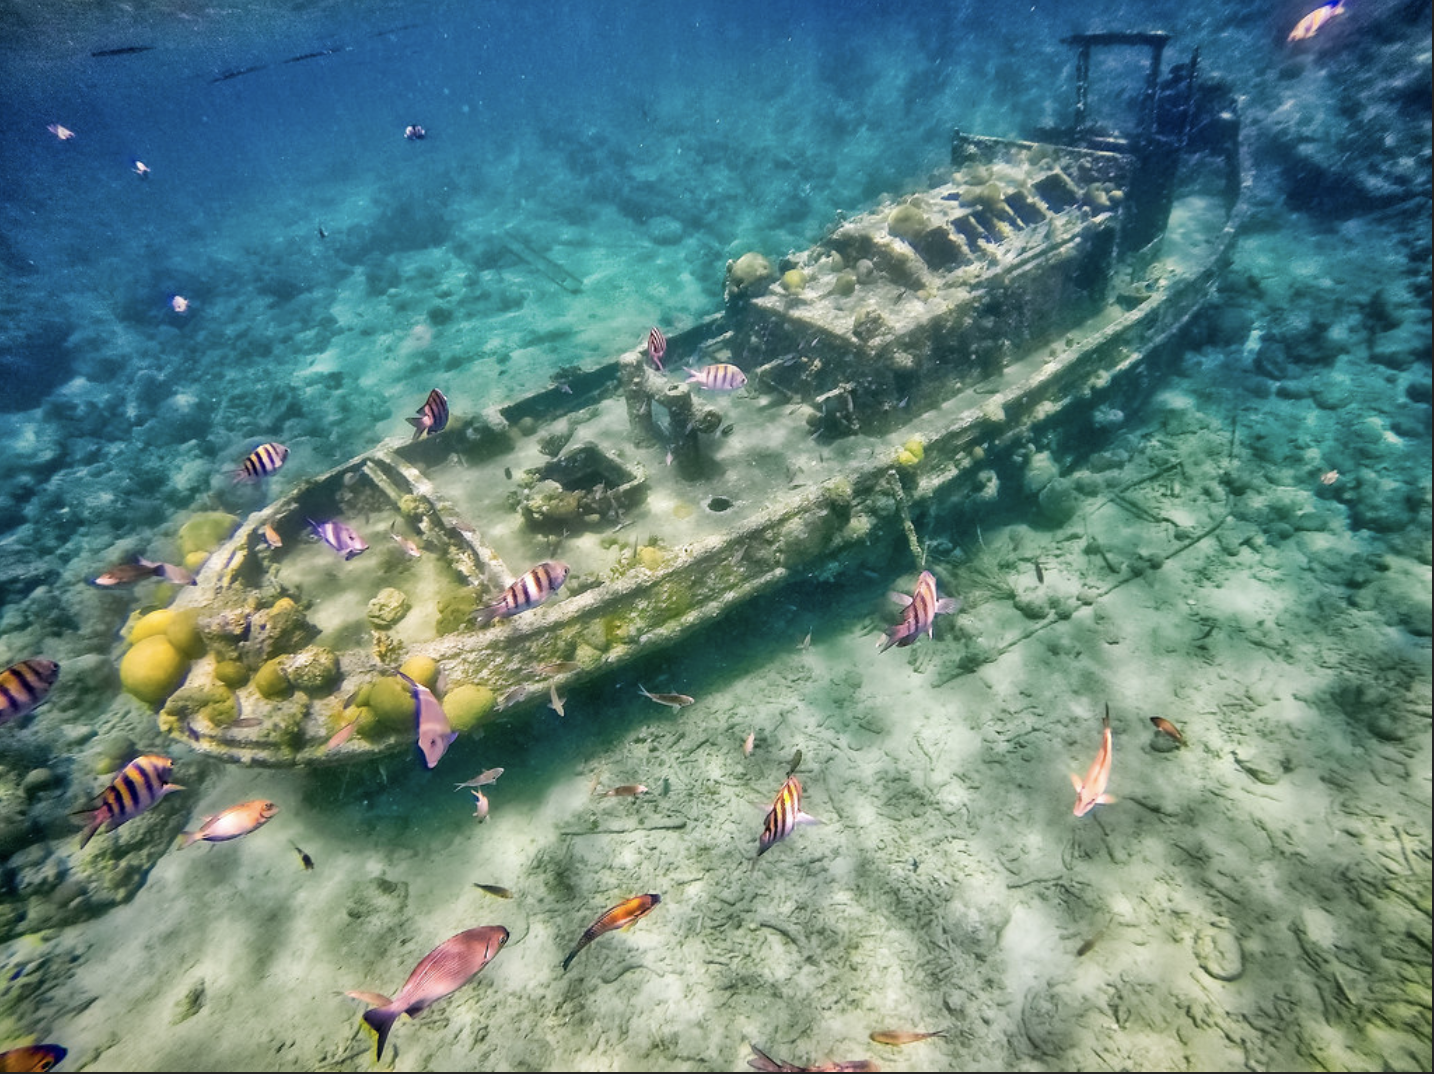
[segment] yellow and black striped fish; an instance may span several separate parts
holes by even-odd
[[[789,775],[779,792],[764,822],[759,844],[758,857],[791,833],[798,823],[819,823],[815,818],[803,812],[801,808],[802,785],[795,775]]]
[[[147,810],[169,793],[184,788],[169,781],[172,774],[173,761],[161,755],[148,754],[140,756],[125,766],[101,796],[99,806],[88,812],[90,818],[81,836],[80,845],[82,849],[103,825],[109,832]]]
[[[506,588],[499,600],[477,611],[477,621],[480,626],[497,618],[505,618],[532,608],[544,602],[564,583],[569,572],[569,565],[559,561],[545,561],[528,571]]]
[[[662,901],[659,894],[642,894],[630,898],[606,911],[584,932],[575,946],[563,960],[562,969],[566,970],[577,954],[599,936],[616,929],[629,927],[648,913]]]
[[[290,451],[285,445],[275,442],[268,442],[260,445],[245,457],[234,476],[236,482],[252,482],[271,475],[283,465]]]
[[[44,701],[58,677],[59,664],[46,658],[36,657],[19,662],[0,673],[0,726],[22,718],[36,708]]]

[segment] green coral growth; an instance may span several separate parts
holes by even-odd
[[[245,685],[249,680],[249,671],[240,661],[226,660],[216,663],[214,670],[214,678],[231,689],[236,689]]]
[[[322,696],[331,691],[340,679],[340,670],[338,658],[330,649],[313,646],[303,650],[288,660],[286,670],[289,681],[308,696]]]
[[[179,653],[187,659],[195,659],[205,654],[207,647],[199,628],[199,609],[187,609],[175,613],[169,621],[164,632],[166,637]]]
[[[473,684],[462,684],[450,690],[443,700],[444,711],[452,728],[456,731],[465,733],[474,729],[494,712],[497,701],[492,690],[484,686]]]
[[[412,729],[414,717],[414,703],[410,686],[395,676],[386,676],[373,683],[367,701],[374,714],[374,718],[389,732]]]
[[[164,706],[163,717],[176,721],[182,726],[203,722],[217,728],[232,726],[240,713],[233,692],[222,686],[210,685],[197,687],[189,687],[176,691]]]
[[[178,541],[182,554],[186,557],[196,553],[210,554],[236,530],[240,520],[233,514],[217,512],[202,512],[191,517],[184,523],[179,532]]]
[[[261,666],[252,678],[254,686],[261,696],[269,700],[280,700],[288,698],[292,693],[292,685],[278,657],[268,661]]]
[[[437,601],[437,631],[440,635],[462,631],[471,628],[474,615],[477,609],[477,595],[472,589],[464,588],[448,593]]]

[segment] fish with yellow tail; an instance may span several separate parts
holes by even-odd
[[[794,774],[789,774],[777,795],[765,819],[759,842],[757,858],[790,834],[798,824],[820,823],[817,819],[802,811],[801,807],[802,785]]]
[[[1113,754],[1111,729],[1107,702],[1103,722],[1102,743],[1083,781],[1073,773],[1070,778],[1077,795],[1073,811],[1076,817],[1084,816],[1098,804],[1108,804],[1115,801],[1114,797],[1106,792],[1111,770]]]
[[[23,718],[39,706],[47,697],[58,678],[60,666],[57,662],[40,656],[18,662],[0,673],[0,726]]]
[[[603,934],[618,929],[626,929],[647,914],[661,902],[661,896],[657,894],[641,894],[628,899],[604,912],[582,935],[563,961],[562,968],[565,972],[573,960],[583,949]]]
[[[182,832],[179,849],[183,849],[197,841],[217,842],[235,839],[247,834],[267,823],[278,811],[277,805],[271,801],[255,799],[230,807],[215,815],[206,818],[197,830]]]
[[[377,1034],[377,1057],[381,1058],[386,1041],[393,1024],[401,1014],[415,1019],[426,1008],[456,991],[478,974],[496,955],[508,940],[510,932],[502,926],[483,926],[464,931],[446,940],[422,959],[411,973],[397,995],[391,1000],[384,996],[370,993],[358,993],[366,999],[382,1000],[362,1015],[362,1020]]]
[[[479,610],[475,618],[480,626],[499,618],[507,618],[540,605],[562,586],[569,573],[568,565],[560,561],[544,561],[527,572],[507,587],[497,601]]]
[[[935,615],[955,613],[962,605],[958,598],[938,598],[936,579],[930,571],[923,571],[919,576],[912,596],[896,592],[889,594],[892,600],[904,606],[901,620],[888,629],[883,640],[879,645],[879,651],[884,651],[894,645],[898,647],[909,646],[922,635],[933,638]]]
[[[184,789],[180,785],[170,782],[173,769],[173,760],[160,755],[146,754],[135,759],[125,766],[100,796],[100,803],[95,809],[83,811],[90,817],[80,839],[82,849],[102,826],[110,832],[149,809],[169,793]]]
[[[438,700],[429,689],[400,671],[398,675],[408,684],[413,699],[418,748],[423,753],[426,765],[430,769],[434,767],[457,736]]]

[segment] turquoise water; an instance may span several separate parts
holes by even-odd
[[[0,665],[43,655],[62,664],[59,684],[32,717],[0,728],[0,1049],[49,1040],[70,1050],[61,1069],[744,1069],[752,1045],[796,1065],[867,1058],[891,1069],[1424,1068],[1430,1066],[1430,6],[1349,2],[1349,12],[1298,48],[1283,41],[1305,5],[884,5],[840,15],[809,4],[279,4],[226,11],[165,4],[73,9],[11,2],[0,13],[1,300]],[[877,655],[891,588],[911,588],[911,556],[847,577],[804,578],[692,640],[491,731],[456,743],[436,772],[410,757],[316,773],[225,767],[168,738],[117,682],[125,621],[159,599],[154,582],[108,591],[85,582],[137,553],[175,561],[179,526],[202,509],[243,513],[394,434],[437,381],[457,412],[480,412],[636,346],[652,323],[676,332],[719,310],[727,259],[807,249],[839,218],[946,178],[950,129],[1013,136],[1068,114],[1066,32],[1153,25],[1237,90],[1257,167],[1253,214],[1215,307],[1141,411],[1102,413],[1100,443],[1032,442],[991,501],[945,512],[920,534],[942,579],[966,604],[917,646]],[[394,993],[423,955],[463,928],[507,926],[510,943],[474,981],[394,1031],[378,1064],[349,989]],[[73,817],[108,783],[115,760],[165,751],[186,790],[81,855]],[[276,819],[242,840],[175,851],[173,837],[229,805],[261,796],[280,805]],[[764,817],[798,748],[807,811],[816,817],[751,865]],[[1069,776],[1090,766],[1107,702],[1114,728],[1113,802],[1075,819]],[[1043,516],[1027,476],[1048,464],[1101,490],[1060,526]],[[560,961],[601,911],[643,891],[664,901],[631,929],[600,937],[562,973]],[[229,471],[268,439],[293,451],[271,488],[233,485]],[[501,765],[486,823],[453,783]],[[676,713],[640,697],[637,684],[698,699]],[[868,1037],[889,1029],[945,1033],[898,1049]],[[1155,714],[1184,730],[1183,750],[1149,728]],[[649,787],[638,797],[595,796],[625,783]]]

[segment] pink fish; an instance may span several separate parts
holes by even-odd
[[[416,440],[425,435],[433,435],[443,431],[447,424],[449,416],[449,408],[445,395],[435,387],[430,392],[424,404],[417,412],[417,416],[405,419],[415,430],[412,439]]]
[[[1083,781],[1073,773],[1070,777],[1076,792],[1076,799],[1073,812],[1076,817],[1083,816],[1098,804],[1108,804],[1116,800],[1106,790],[1111,771],[1113,752],[1108,703],[1104,715],[1102,744]]]
[[[312,519],[307,519],[315,534],[326,544],[348,561],[366,551],[370,546],[350,526],[336,519],[320,523]]]
[[[206,818],[198,829],[181,833],[180,850],[197,841],[219,842],[231,840],[252,832],[274,816],[279,808],[272,802],[260,799],[254,799],[226,809],[220,813]]]
[[[647,339],[647,354],[655,368],[660,372],[665,372],[663,361],[667,348],[667,342],[665,337],[658,327],[654,326],[650,329]]]
[[[565,581],[569,572],[568,564],[558,561],[545,561],[530,570],[507,587],[497,601],[479,610],[476,617],[479,625],[485,624],[496,618],[506,618],[537,606],[547,600]]]
[[[701,387],[711,391],[736,391],[747,384],[747,377],[741,369],[729,363],[716,363],[697,369],[687,368],[688,383],[696,383]]]
[[[1311,11],[1299,20],[1287,37],[1287,41],[1293,42],[1311,38],[1335,16],[1345,14],[1344,0],[1333,0]]]
[[[893,645],[903,647],[912,644],[920,635],[933,636],[935,615],[954,613],[960,608],[961,602],[955,598],[938,598],[935,577],[928,571],[923,571],[919,577],[912,596],[894,592],[890,594],[892,600],[905,605],[901,620],[886,631],[884,640],[879,644],[879,651],[884,651]]]
[[[394,1022],[403,1013],[414,1019],[429,1006],[459,989],[481,971],[502,948],[509,938],[509,931],[501,926],[483,926],[464,931],[447,939],[422,959],[411,973],[396,997],[390,1001],[378,994],[366,998],[386,1001],[365,1012],[361,1019],[377,1033],[377,1057],[381,1058],[385,1043]]]
[[[418,745],[423,754],[428,768],[434,768],[456,736],[440,704],[432,692],[400,671],[398,675],[409,684],[414,701]]]

